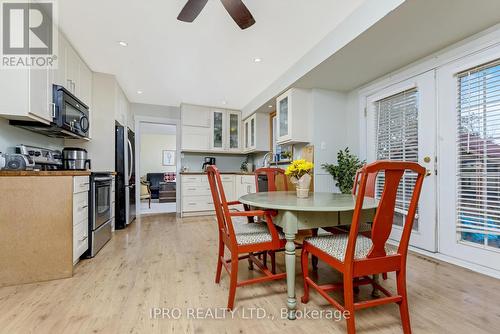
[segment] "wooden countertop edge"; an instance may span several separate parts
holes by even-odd
[[[23,170],[25,171],[0,171],[0,177],[4,177],[25,176],[36,176],[40,177],[45,176],[88,176],[92,173],[89,171],[29,171]]]
[[[221,175],[252,175],[252,176],[256,174],[249,172],[220,172]],[[181,175],[205,175],[208,173],[202,172],[180,172]]]

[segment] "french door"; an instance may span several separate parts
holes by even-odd
[[[440,192],[439,229],[439,251],[452,257],[496,270],[500,270],[500,47],[498,46],[463,58],[440,68],[437,73],[438,85],[440,93],[439,105],[440,161],[439,170],[441,171],[439,183]]]
[[[435,153],[436,137],[435,86],[434,71],[430,71],[400,83],[378,90],[366,99],[366,123],[367,135],[366,142],[368,162],[379,160],[398,160],[418,162],[427,168],[427,177],[425,178],[419,203],[417,217],[414,222],[410,243],[413,246],[433,252],[437,251],[436,238],[436,177],[435,168],[436,158]],[[395,241],[400,240],[416,176],[406,172],[398,190],[394,223],[390,238]],[[378,175],[377,180],[377,194],[381,193],[383,185],[383,175]]]

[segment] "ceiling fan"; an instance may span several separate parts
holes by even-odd
[[[251,26],[256,22],[249,10],[241,0],[221,0],[222,4],[233,19],[238,25],[241,29],[245,29]],[[178,20],[186,22],[193,22],[200,13],[205,6],[208,0],[188,0],[186,4],[181,11],[177,18]]]

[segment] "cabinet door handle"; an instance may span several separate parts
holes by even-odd
[[[50,106],[51,104],[51,112],[52,118],[56,118],[56,107],[55,103],[51,103]]]
[[[80,241],[82,242],[85,241],[88,237],[89,236],[87,236],[83,237]]]
[[[88,205],[84,205],[86,206],[79,207],[78,210],[81,211],[86,209],[87,207],[88,209]]]

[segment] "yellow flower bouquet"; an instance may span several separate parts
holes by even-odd
[[[296,185],[297,197],[302,198],[307,198],[309,193],[309,188],[311,180],[312,179],[310,174],[314,168],[314,164],[304,159],[298,159],[300,160],[295,160],[286,168],[285,174],[290,177],[291,182]]]

